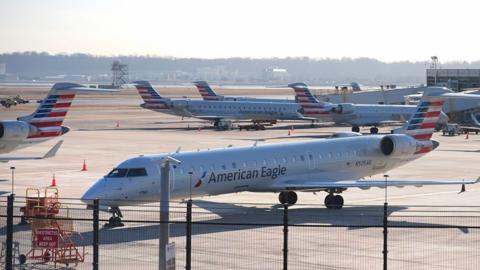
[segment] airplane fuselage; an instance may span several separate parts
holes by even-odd
[[[385,172],[422,156],[424,153],[415,153],[419,146],[417,141],[406,135],[387,135],[391,136],[400,136],[406,143],[402,153],[391,156],[384,155],[380,148],[380,141],[386,136],[376,135],[370,136],[359,136],[336,139],[324,139],[311,141],[220,149],[204,151],[177,153],[170,155],[183,163],[171,167],[171,198],[174,199],[231,193],[244,191],[263,192],[276,192],[286,190],[282,186],[282,181],[304,181],[310,179],[318,179],[327,181],[357,180],[369,176]],[[119,164],[115,169],[122,170],[121,177],[108,175],[98,181],[84,194],[83,199],[102,198],[104,204],[111,206],[118,206],[159,200],[160,192],[160,178],[159,161],[167,155],[157,155],[153,156],[141,156],[129,159]],[[130,169],[136,169],[132,175],[128,177]],[[141,174],[137,172],[143,170]]]

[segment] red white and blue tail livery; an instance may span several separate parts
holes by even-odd
[[[169,103],[170,103],[170,99],[162,97],[152,86],[148,81],[135,81],[131,83],[134,84],[139,94],[145,102],[141,106],[144,108],[152,110],[165,110],[170,108]]]
[[[304,115],[308,117],[315,116],[321,116],[323,115],[328,116],[331,109],[326,102],[321,102],[315,97],[313,95],[306,84],[301,82],[296,82],[298,83],[294,83],[287,85],[294,89],[296,102],[300,104],[302,108]]]
[[[48,140],[62,135],[68,132],[68,128],[62,125],[74,98],[77,92],[115,92],[118,90],[90,88],[74,83],[56,83],[51,89],[46,97],[32,114],[26,116],[20,117],[16,120],[8,120],[0,121],[0,154],[10,152],[16,149],[26,147],[30,145]],[[7,160],[9,158],[2,158],[0,161]],[[19,160],[23,158],[15,158],[15,160]],[[50,157],[53,155],[49,155],[45,157]],[[58,149],[59,146],[52,150]]]
[[[196,81],[192,83],[197,87],[197,88],[199,92],[204,100],[215,101],[222,100],[223,98],[223,96],[217,95],[214,91],[206,81]]]

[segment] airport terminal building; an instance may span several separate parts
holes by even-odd
[[[460,91],[471,88],[480,88],[480,69],[427,69],[426,74],[427,80],[426,78],[427,86],[441,85],[448,87],[455,91]]]

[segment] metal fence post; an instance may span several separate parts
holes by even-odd
[[[6,244],[5,269],[8,270],[12,270],[13,268],[13,221],[14,205],[13,207],[14,201],[14,194],[12,194],[8,196],[7,208],[7,227]]]
[[[93,270],[98,270],[99,268],[99,200],[95,198],[93,206],[93,263],[92,261]]]
[[[283,270],[287,270],[288,268],[288,205],[286,204],[284,204],[283,219]]]
[[[186,227],[186,264],[185,269],[187,270],[191,270],[191,252],[192,222],[192,201],[191,199],[187,201],[187,209],[186,222],[187,220]]]
[[[383,269],[386,270],[387,270],[388,250],[388,204],[386,201],[384,204],[383,227]]]

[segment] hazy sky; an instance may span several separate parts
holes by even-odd
[[[480,59],[480,1],[451,1],[401,0],[397,1],[379,0],[304,0],[285,1],[277,0],[181,0],[157,1],[139,0],[131,1],[109,0],[0,0],[0,52],[27,51],[45,51],[51,53],[71,53],[78,52],[102,55],[128,54],[207,58],[226,57],[271,57],[304,56],[319,58],[370,57],[385,61],[397,61],[401,60],[422,61],[428,60],[431,55],[437,55],[441,61],[458,60],[474,61]]]

